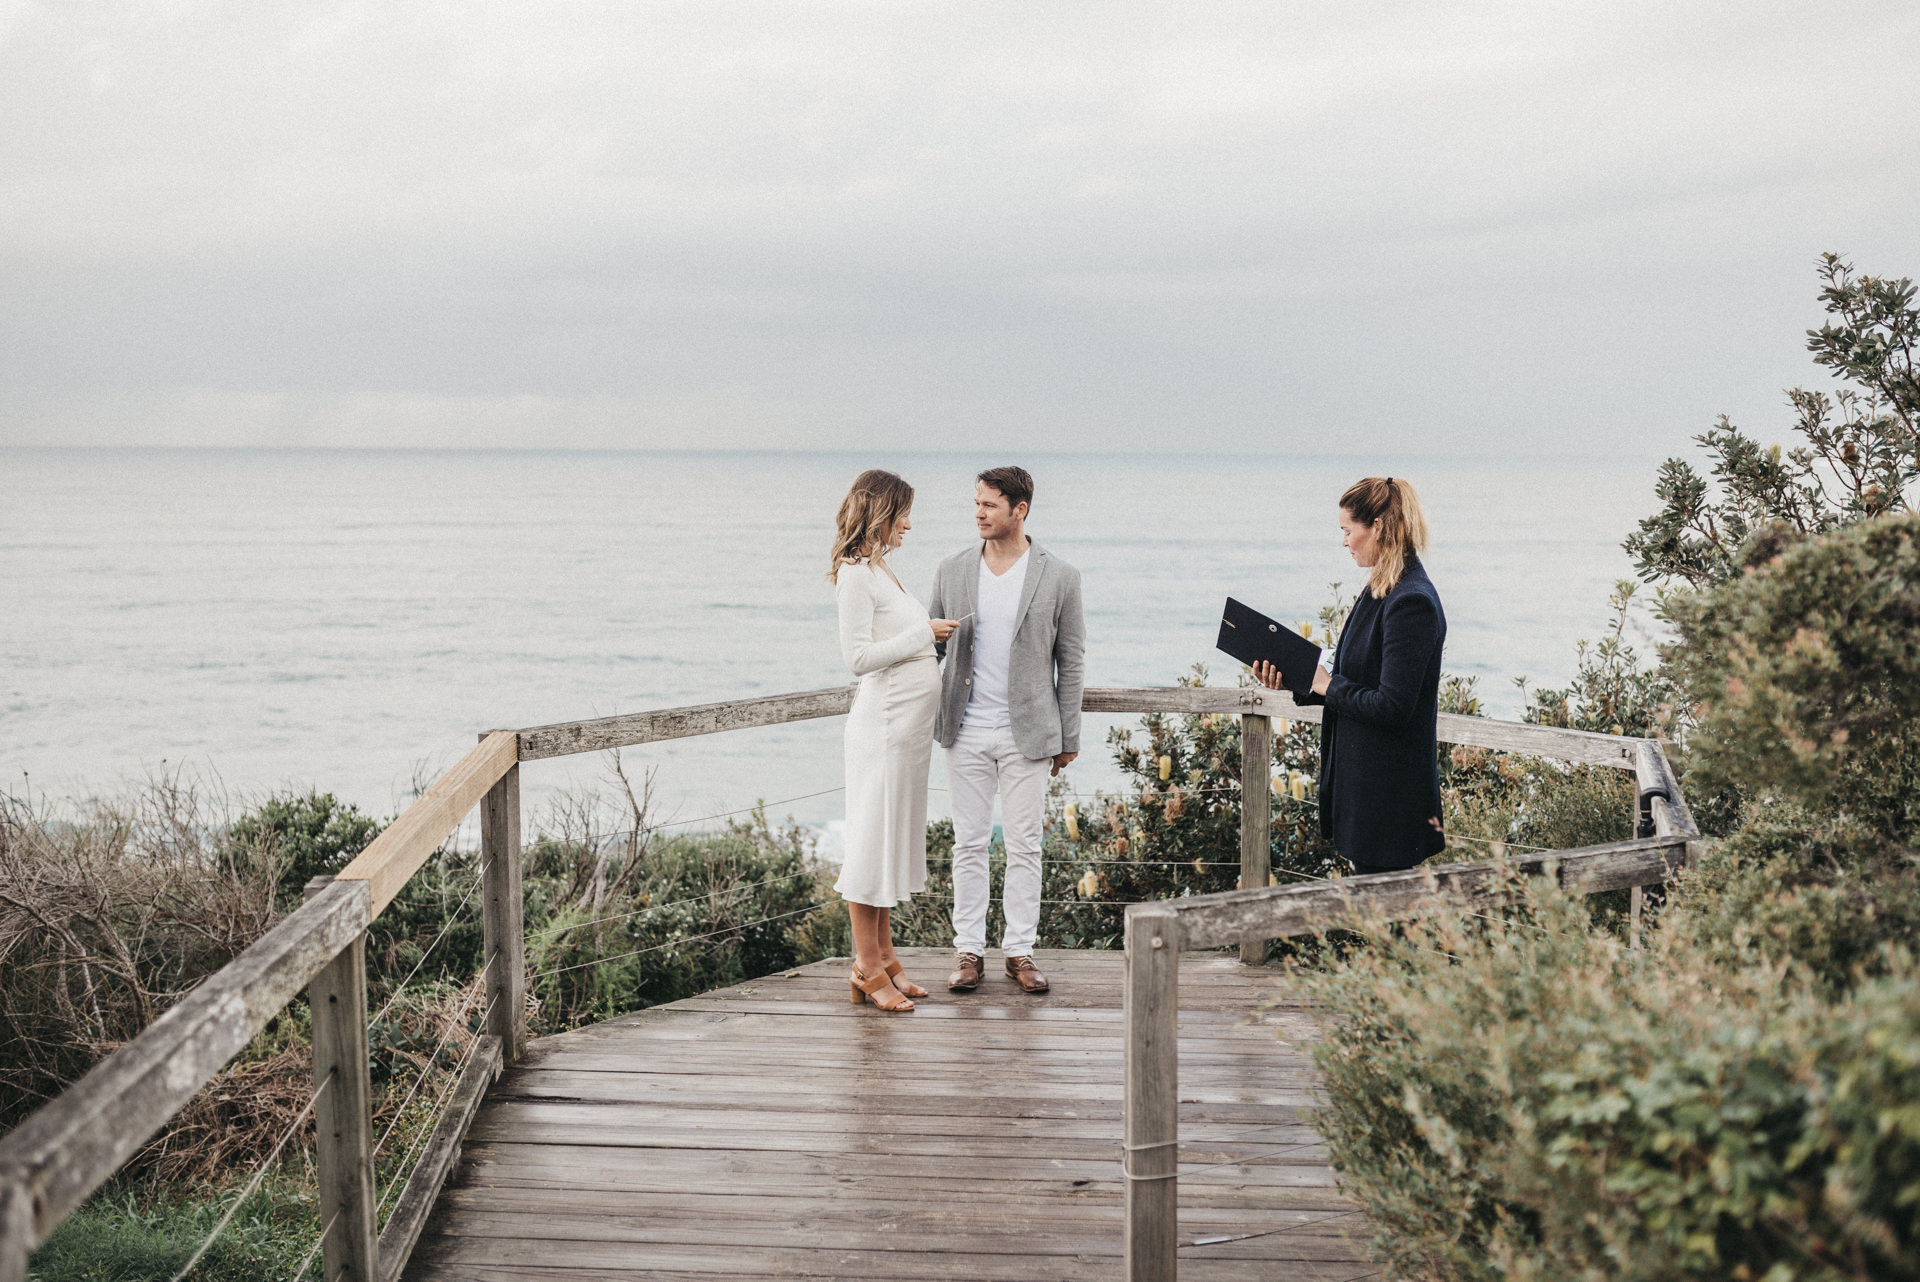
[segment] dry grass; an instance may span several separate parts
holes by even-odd
[[[123,796],[94,799],[64,812],[18,797],[0,798],[0,1045],[0,1125],[11,1125],[133,1036],[199,981],[274,924],[272,861],[221,842],[215,818],[225,798],[210,798],[194,781],[177,774],[154,779]]]

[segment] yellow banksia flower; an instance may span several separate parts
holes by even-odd
[[[1305,801],[1307,796],[1307,781],[1305,775],[1298,772],[1293,772],[1290,778],[1290,790],[1292,798],[1296,801]]]
[[[1097,874],[1090,866],[1076,885],[1077,893],[1083,898],[1093,898],[1098,894],[1099,886]]]
[[[1161,755],[1158,760],[1158,771],[1160,780],[1165,781],[1170,779],[1173,761],[1170,755]]]
[[[1284,797],[1288,790],[1290,781],[1287,775],[1275,775],[1271,781],[1271,788],[1274,794]]]
[[[1299,627],[1300,635],[1304,638],[1311,640],[1313,636],[1314,627],[1313,622],[1302,622]]]
[[[1289,734],[1292,727],[1289,719],[1285,718],[1280,718],[1275,723],[1275,733],[1277,737],[1283,738]]]
[[[1080,834],[1078,818],[1078,808],[1076,803],[1068,802],[1064,809],[1064,817],[1067,834],[1070,840],[1077,842],[1080,838]]]

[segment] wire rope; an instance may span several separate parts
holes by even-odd
[[[408,1093],[396,1110],[395,1115],[373,1148],[371,1156],[377,1158],[385,1143],[404,1115],[407,1106],[415,1096],[438,1060],[439,1055],[455,1032],[464,1027],[464,1012],[449,1021],[449,1026],[426,1060]],[[482,1018],[483,1025],[498,997],[497,991]]]
[[[475,1031],[435,1102],[434,1114],[438,1114],[444,1106],[447,1097],[458,1083],[484,1034]],[[378,1199],[375,1210],[375,1225],[381,1224],[380,1217],[385,1213],[388,1196],[405,1184],[397,1169],[394,1176],[388,1183],[387,1191]],[[400,1169],[407,1169],[419,1147],[433,1128],[422,1128],[410,1145],[400,1164]],[[497,993],[482,1013],[482,1029],[498,1001]],[[408,1179],[412,1175],[409,1168]]]
[[[563,932],[623,920],[687,903],[697,902],[777,883],[815,875],[814,871],[809,869],[756,882],[742,884],[701,896],[692,896],[651,905],[625,913],[582,922],[551,926],[540,931],[528,932],[527,939],[537,939]]]
[[[320,1252],[328,1235],[344,1209],[336,1210],[321,1229],[314,1244],[291,1276],[295,1280],[303,1278],[315,1258]]]
[[[1267,1230],[1250,1233],[1201,1238],[1181,1244],[1181,1248],[1204,1247],[1239,1242],[1289,1232],[1294,1230],[1363,1213],[1358,1209],[1354,1209],[1322,1216]],[[1377,1270],[1349,1278],[1344,1282],[1356,1282],[1360,1279],[1377,1276]]]
[[[180,1282],[192,1272],[241,1207],[257,1188],[267,1169],[278,1157],[291,1138],[303,1124],[323,1093],[334,1081],[335,1073],[330,1070],[327,1076],[313,1092],[299,1113],[285,1130],[270,1152],[259,1163],[245,1186],[215,1226],[173,1278],[171,1282]]]
[[[805,913],[820,907],[828,901],[822,900],[791,911],[762,918],[752,922],[738,924],[698,935],[686,936],[629,952],[538,972],[532,978],[543,979],[575,970],[587,968],[740,931]]]
[[[487,866],[483,865],[476,881],[463,902],[424,951],[414,967],[394,990],[380,1009],[369,1021],[369,1026],[377,1024],[393,1006],[424,965],[428,957],[466,913],[484,882]]]

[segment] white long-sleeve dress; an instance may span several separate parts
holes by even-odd
[[[842,565],[836,581],[841,648],[846,663],[859,679],[845,729],[846,824],[843,867],[834,889],[850,902],[888,908],[925,888],[925,837],[933,725],[942,687],[928,611],[883,569],[868,564]]]

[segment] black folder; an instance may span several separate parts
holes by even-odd
[[[1287,690],[1305,693],[1311,691],[1322,649],[1285,624],[1280,624],[1229,596],[1224,608],[1216,647],[1250,666],[1262,660],[1280,670]]]

